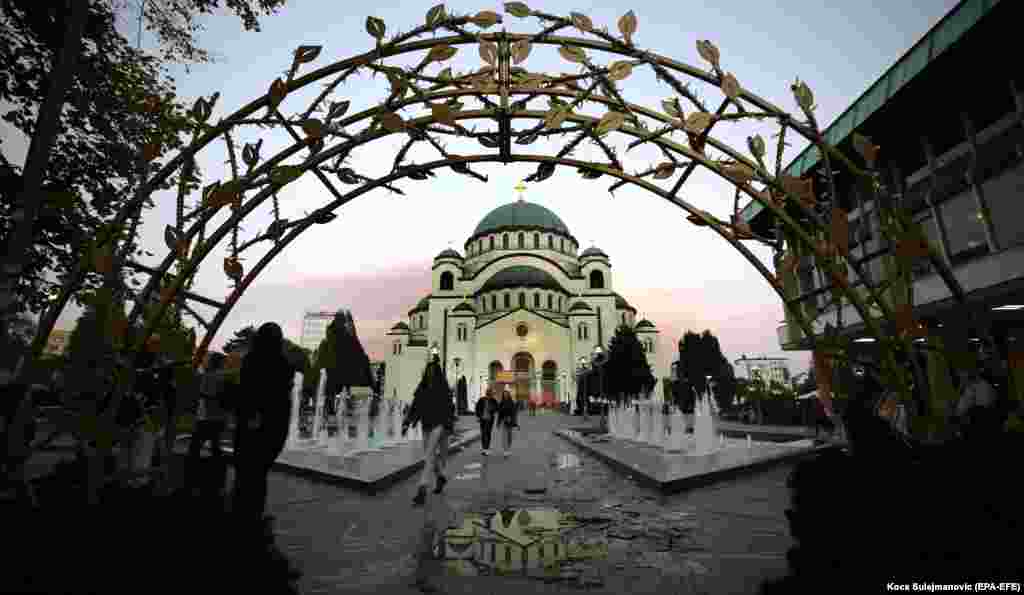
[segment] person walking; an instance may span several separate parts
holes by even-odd
[[[518,427],[517,420],[518,408],[517,403],[511,398],[511,392],[505,391],[498,408],[498,414],[497,423],[500,429],[500,435],[502,443],[503,454],[506,458],[510,456],[510,452],[512,441],[512,429]]]
[[[482,452],[483,456],[489,456],[489,451],[494,423],[498,410],[498,401],[494,398],[492,389],[488,388],[484,397],[477,401],[475,409],[475,413],[479,421],[481,434]]]
[[[1000,423],[997,409],[998,395],[992,384],[984,377],[978,368],[968,368],[961,371],[961,382],[962,392],[956,408],[956,413],[964,438],[971,440],[985,437],[998,430]]]
[[[404,437],[409,427],[419,422],[422,426],[424,455],[424,465],[413,502],[414,507],[424,505],[426,495],[426,488],[433,478],[435,484],[434,493],[439,495],[448,481],[443,472],[447,450],[448,437],[454,432],[455,411],[450,389],[438,357],[435,353],[432,360],[428,364],[415,392],[413,401],[402,424],[401,432]]]
[[[201,483],[204,492],[212,486],[210,481],[199,481],[199,476],[208,477],[207,473],[201,473],[201,451],[204,444],[209,441],[213,457],[213,465],[218,471],[215,475],[220,476],[223,455],[221,447],[221,438],[226,428],[226,411],[223,401],[226,395],[227,383],[225,377],[224,364],[227,358],[221,353],[214,352],[209,355],[200,386],[200,400],[195,429],[190,442],[186,468],[190,476],[188,484],[194,489]],[[223,481],[217,481],[218,488],[223,485]]]
[[[240,390],[242,394],[238,400],[238,443],[235,450],[236,456],[237,481],[234,494],[234,508],[243,523],[254,523],[263,519],[267,493],[267,476],[272,465],[283,449],[287,437],[291,407],[289,398],[294,380],[294,369],[285,356],[283,332],[277,323],[267,322],[259,328],[253,341],[253,347],[242,361]]]

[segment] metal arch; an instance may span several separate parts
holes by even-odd
[[[265,188],[238,210],[209,237],[198,254],[194,254],[189,263],[176,279],[172,295],[178,291],[184,280],[194,274],[198,265],[221,240],[234,225],[243,219],[274,191],[270,188]],[[375,131],[319,152],[300,166],[306,169],[313,168],[343,151],[359,145],[394,133],[383,131]],[[669,148],[700,164],[731,184],[737,184],[712,165],[706,157],[692,150],[660,137],[652,141]],[[851,302],[861,315],[868,330],[881,340],[881,331],[868,314],[867,310],[851,290],[845,290]],[[472,110],[456,114],[456,119],[491,118],[495,110]],[[769,204],[769,209],[780,211],[779,215],[812,245],[805,231],[774,206]],[[521,111],[512,113],[514,117],[541,119],[546,116],[546,112]],[[591,124],[597,123],[596,118],[574,114],[566,119]],[[596,168],[618,177],[614,170],[589,162],[579,162],[581,167]],[[623,126],[617,131],[634,136],[645,136],[645,131]],[[747,185],[737,185],[741,190],[756,200],[764,200]],[[490,156],[463,157],[462,162],[491,161]],[[412,124],[420,124],[433,121],[433,117],[425,116],[408,121]],[[159,317],[170,302],[162,299],[153,320]],[[163,266],[169,268],[177,260],[171,252],[166,258]],[[675,197],[692,213],[699,216],[700,210]],[[155,287],[151,279],[151,285],[145,289],[143,295],[148,295]],[[152,332],[151,324],[147,323],[143,339]],[[137,308],[132,311],[131,321],[141,312],[141,308]],[[199,222],[188,231],[189,239],[199,226]],[[211,217],[213,213],[207,213],[202,222]],[[228,299],[229,303],[237,292],[237,288]],[[366,191],[378,186],[372,183]],[[513,156],[512,161],[521,161]]]
[[[213,337],[240,297],[268,264],[285,248],[314,223],[307,219],[291,229],[288,234],[273,246],[246,275],[213,319],[197,350],[198,354],[205,353]],[[459,157],[459,159],[443,159],[394,171],[347,193],[342,199],[333,201],[319,210],[333,211],[358,197],[384,185],[406,177],[411,173],[442,168],[455,163],[470,163],[503,162],[503,156],[498,154]],[[799,304],[789,304],[782,288],[773,275],[756,256],[723,226],[713,219],[707,224],[747,259],[772,287],[786,307],[790,308],[813,346],[816,341],[811,325],[806,319]],[[607,175],[637,186],[665,199],[676,206],[700,218],[701,211],[687,202],[672,195],[667,191],[641,178],[613,170],[606,170]],[[510,156],[512,162],[556,163],[563,166],[592,168],[594,163],[579,160],[537,155],[514,154]]]

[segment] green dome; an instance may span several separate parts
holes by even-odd
[[[497,230],[502,228],[515,227],[541,228],[545,230],[558,232],[566,235],[570,235],[567,227],[555,213],[540,205],[523,200],[503,205],[492,211],[481,220],[474,232],[474,236]]]
[[[428,295],[419,301],[413,309],[409,311],[409,314],[415,313],[421,311],[425,311],[429,309],[429,300],[430,296]]]
[[[653,323],[646,319],[643,319],[637,323],[635,328],[639,329],[642,328],[655,328]]]
[[[480,289],[479,293],[499,289],[525,287],[551,289],[560,291],[564,291],[557,280],[545,271],[534,267],[523,265],[517,265],[502,269],[486,281]]]
[[[634,313],[637,311],[620,295],[614,292],[616,309],[621,310],[628,310]]]

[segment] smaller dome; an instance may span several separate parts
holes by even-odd
[[[655,328],[655,325],[647,319],[643,319],[636,324],[635,328],[639,329],[640,328]]]
[[[447,248],[444,250],[435,257],[435,260],[446,258],[452,258],[460,260],[463,260],[463,258],[459,253],[454,250],[450,248]]]
[[[475,314],[475,308],[468,302],[462,302],[453,308],[453,312],[467,311]]]
[[[569,310],[570,312],[575,311],[592,311],[592,309],[589,305],[582,301],[577,301],[571,306]]]
[[[608,255],[598,248],[593,246],[583,251],[580,256],[581,258],[592,257],[599,257],[608,258]]]
[[[398,323],[394,325],[391,329],[393,331],[409,331],[409,327],[403,322],[398,322]]]
[[[525,265],[514,265],[501,270],[488,279],[480,289],[478,293],[501,289],[523,287],[549,289],[559,291],[564,291],[556,279],[544,270]]]
[[[419,301],[413,309],[409,311],[409,314],[427,310],[429,309],[429,300],[430,296],[428,295]]]
[[[615,303],[616,309],[623,310],[627,310],[633,312],[635,315],[636,311],[620,294],[615,293]]]

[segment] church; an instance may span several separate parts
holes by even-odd
[[[388,333],[392,349],[386,357],[384,397],[410,401],[432,351],[436,349],[453,389],[461,378],[466,383],[469,406],[492,384],[503,383],[516,399],[548,404],[573,400],[575,393],[575,375],[582,357],[589,362],[598,345],[606,352],[617,326],[625,324],[635,328],[656,379],[668,376],[656,355],[658,330],[649,320],[636,320],[636,309],[615,291],[609,256],[594,246],[579,252],[578,242],[555,212],[520,197],[518,201],[503,205],[484,216],[464,245],[464,255],[449,248],[437,255],[432,264],[432,289]]]

